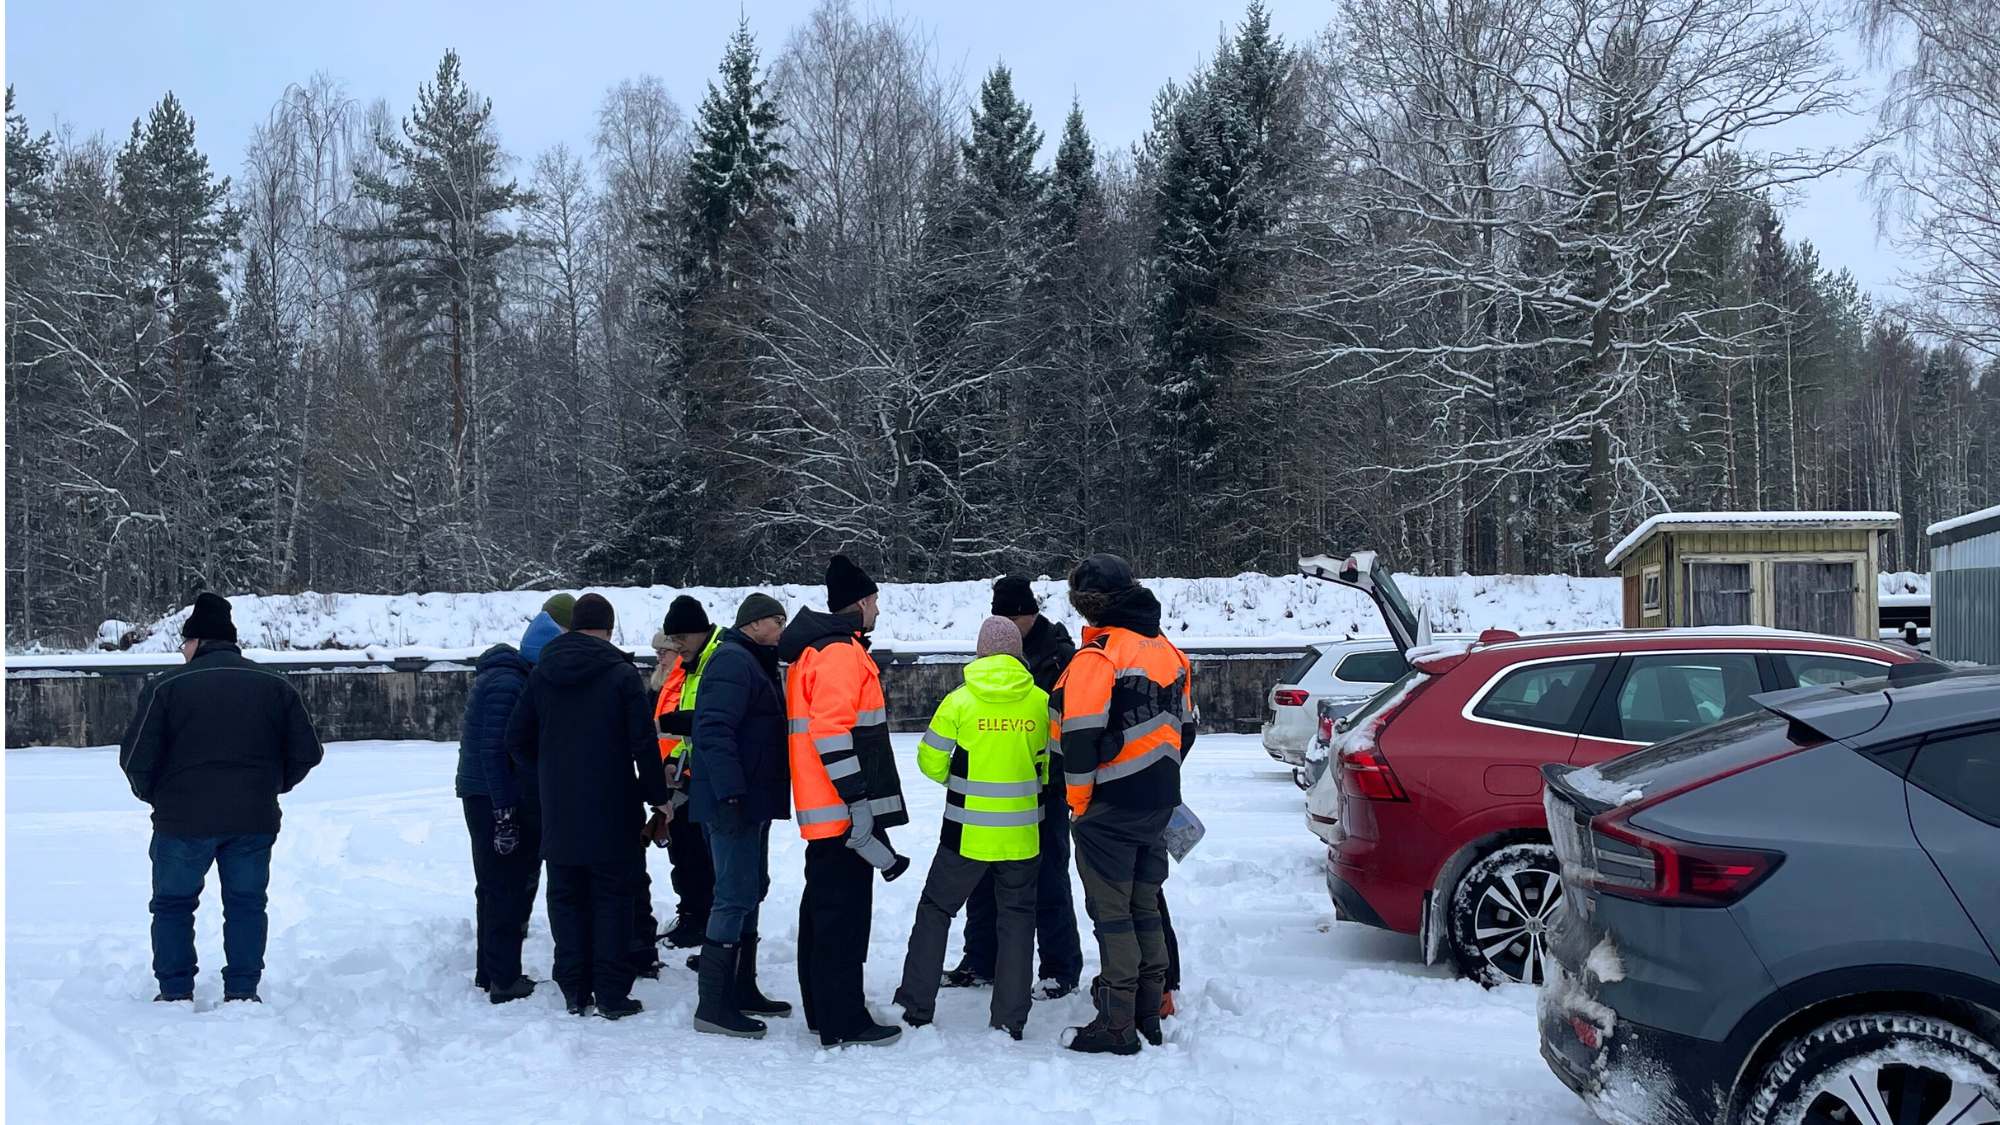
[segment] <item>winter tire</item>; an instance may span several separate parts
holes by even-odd
[[[1460,974],[1487,987],[1510,983],[1542,984],[1542,961],[1547,939],[1561,908],[1563,895],[1556,857],[1550,844],[1526,842],[1504,846],[1479,858],[1462,876],[1453,891],[1447,916],[1447,942]]]
[[[1790,1042],[1766,1068],[1747,1097],[1743,1125],[1843,1125],[1848,1122],[1890,1122],[1913,1125],[2000,1125],[2000,1048],[1948,1020],[1908,1012],[1844,1016]]]

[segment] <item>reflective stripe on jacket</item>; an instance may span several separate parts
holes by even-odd
[[[1084,630],[1085,645],[1071,661],[1052,698],[1050,717],[1059,746],[1071,810],[1080,817],[1096,797],[1126,807],[1145,809],[1173,808],[1180,803],[1179,773],[1185,735],[1193,733],[1194,711],[1190,663],[1169,640],[1119,627],[1091,627]]]
[[[996,862],[1034,858],[1040,854],[1041,789],[1048,777],[1048,697],[1020,660],[1001,653],[976,660],[964,667],[964,684],[950,693],[938,707],[919,745],[918,762],[925,775],[948,787],[941,844],[968,859]]]
[[[878,829],[909,823],[890,742],[886,704],[875,662],[852,631],[819,636],[800,649],[786,674],[789,751],[795,812],[804,839],[827,839],[847,835],[851,825],[846,806],[868,799]],[[831,618],[804,610],[793,624]]]

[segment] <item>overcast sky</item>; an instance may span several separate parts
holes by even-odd
[[[86,133],[101,129],[117,138],[167,90],[174,90],[196,120],[198,141],[220,172],[235,174],[251,131],[287,85],[322,70],[341,78],[358,102],[384,96],[400,117],[446,47],[459,49],[468,83],[493,100],[503,143],[522,163],[558,140],[586,151],[596,108],[608,84],[647,72],[661,76],[687,113],[697,105],[738,15],[737,4],[688,0],[585,0],[567,5],[511,0],[447,3],[404,0],[345,0],[337,5],[209,0],[14,0],[6,5],[6,80],[16,87],[19,108],[39,131],[59,118]],[[943,2],[899,5],[934,30],[940,55],[972,85],[993,61],[1004,58],[1046,134],[1053,138],[1074,93],[1101,148],[1121,147],[1141,136],[1160,83],[1191,71],[1243,10],[1237,0],[1011,0],[1005,3]],[[1872,291],[1889,293],[1897,267],[1892,252],[1880,244],[1860,175],[1848,175],[1813,185],[1787,216],[1791,234],[1815,241],[1829,267],[1849,267]],[[743,0],[768,63],[811,0]],[[1331,0],[1267,0],[1276,30],[1295,42],[1316,36],[1332,13]],[[1832,143],[1862,133],[1862,121],[1829,121],[1790,130],[1776,145]]]

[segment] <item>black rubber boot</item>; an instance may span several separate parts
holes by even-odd
[[[490,1003],[497,1005],[529,997],[533,994],[537,982],[523,975],[511,982],[489,988],[488,993]]]
[[[643,1010],[643,1004],[637,999],[628,996],[621,999],[606,1000],[600,999],[596,1006],[596,1013],[607,1020],[616,1020],[637,1014]]]
[[[792,1014],[792,1005],[787,1002],[772,999],[763,995],[757,981],[757,954],[760,939],[755,935],[750,935],[741,940],[736,966],[733,997],[738,1010],[750,1016],[773,1018],[785,1018]]]
[[[891,1025],[876,1024],[871,1019],[865,1027],[848,1035],[832,1036],[821,1033],[822,1047],[833,1048],[851,1045],[874,1046],[886,1046],[897,1041],[901,1035],[901,1028]]]
[[[762,1021],[750,1018],[737,1007],[734,994],[741,946],[714,942],[703,945],[698,981],[698,1002],[691,1024],[699,1032],[751,1039],[762,1039],[768,1028]]]

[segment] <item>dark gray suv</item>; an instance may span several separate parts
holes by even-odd
[[[1889,678],[1758,695],[1761,711],[1585,769],[1545,765],[1545,804],[1569,906],[1555,924],[1540,1002],[1541,1051],[1554,1071],[1608,1121],[1700,1125],[1995,1125],[2000,1122],[2000,754],[2000,669],[1950,673],[1937,664],[1897,667]]]

